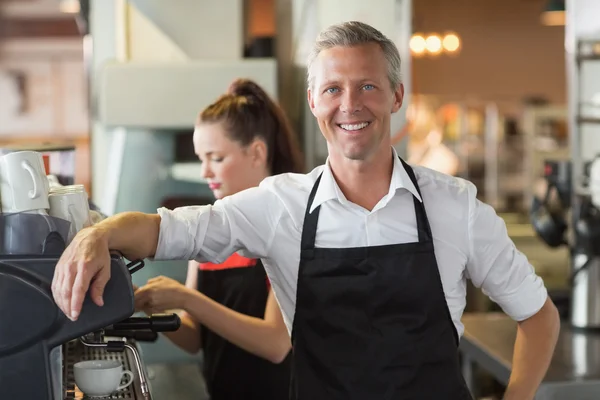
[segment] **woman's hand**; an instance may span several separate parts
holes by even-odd
[[[160,276],[148,280],[147,284],[135,290],[135,310],[142,311],[147,314],[160,313],[168,310],[184,308],[184,304],[188,295],[190,294],[191,289],[173,279],[164,276]]]

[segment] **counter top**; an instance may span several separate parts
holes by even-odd
[[[586,399],[591,397],[600,398],[600,332],[584,332],[573,329],[568,321],[562,321],[560,334],[552,361],[538,393],[548,393],[544,399],[557,398],[568,394],[570,399]],[[507,385],[512,367],[512,357],[516,335],[517,323],[503,313],[466,313],[462,319],[465,330],[460,346],[460,351],[469,362],[475,362],[492,375],[501,383]],[[559,397],[558,390],[563,393]],[[587,394],[582,393],[583,389]]]

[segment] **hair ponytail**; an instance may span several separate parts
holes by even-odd
[[[230,85],[226,94],[222,96],[200,114],[197,123],[216,122],[225,122],[230,138],[239,142],[245,147],[258,137],[266,143],[268,151],[267,161],[271,174],[277,174],[291,172],[303,172],[303,162],[297,139],[292,130],[290,123],[280,106],[273,101],[259,85],[249,79],[237,79]]]

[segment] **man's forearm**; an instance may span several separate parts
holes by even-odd
[[[92,227],[102,233],[107,241],[109,249],[119,251],[127,258],[131,260],[147,258],[155,255],[158,242],[160,227],[160,216],[153,214],[146,214],[138,212],[124,212],[106,219],[97,224]]]
[[[560,321],[558,313],[552,301],[548,298],[538,313],[526,320],[519,323],[513,357],[512,371],[507,389],[505,393],[505,400],[526,400],[533,399],[538,388],[546,373],[553,355],[560,328]]]

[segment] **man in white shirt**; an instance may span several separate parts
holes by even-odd
[[[172,210],[160,209],[157,215],[123,212],[79,233],[64,253],[57,266],[52,288],[57,305],[71,318],[76,320],[88,288],[92,299],[101,306],[103,290],[109,278],[109,248],[121,251],[127,258],[190,259],[220,263],[236,250],[263,260],[293,342],[295,356],[291,399],[471,399],[459,370],[457,346],[463,330],[460,320],[466,301],[466,277],[483,290],[519,323],[512,374],[505,399],[531,400],[549,365],[559,330],[558,314],[541,280],[508,237],[504,223],[490,207],[476,200],[476,188],[468,182],[421,167],[410,167],[398,158],[390,143],[390,118],[402,106],[403,88],[400,78],[400,57],[394,44],[377,30],[360,22],[348,22],[325,29],[318,37],[309,64],[308,103],[328,144],[328,162],[307,174],[285,174],[268,178],[259,186],[218,201],[213,205]],[[140,300],[151,303],[152,293]]]

